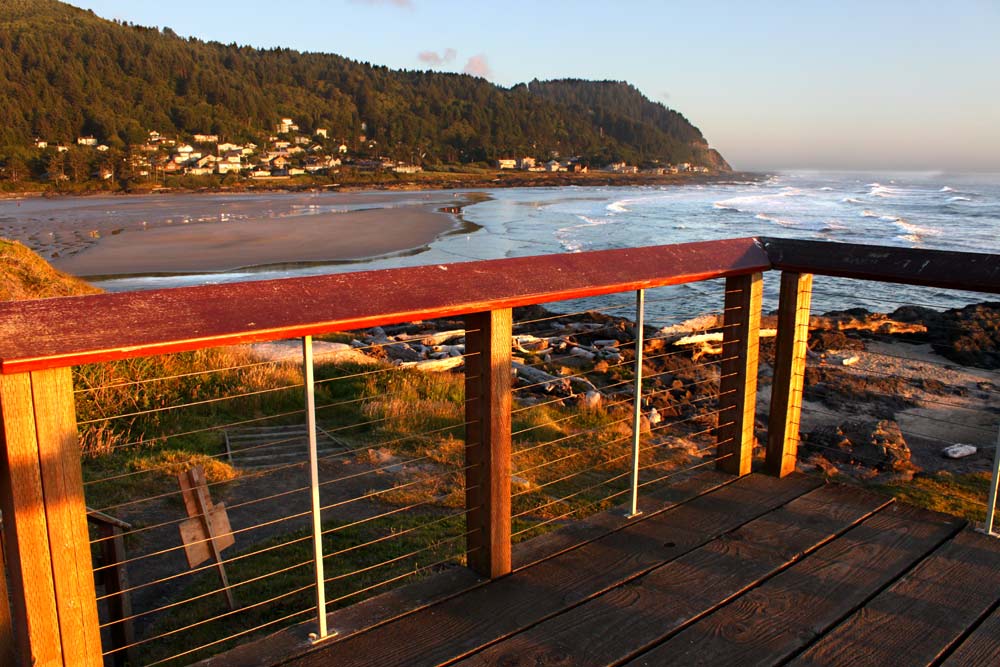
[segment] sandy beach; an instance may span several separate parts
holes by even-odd
[[[165,195],[50,199],[42,198],[0,204],[0,236],[21,240],[60,270],[82,277],[212,273],[252,267],[342,262],[399,255],[419,250],[460,225],[460,207],[487,197],[481,193],[433,192],[367,192],[363,193],[279,193],[231,195],[208,194],[180,197]]]
[[[377,257],[411,251],[426,245],[456,225],[454,216],[440,211],[433,205],[396,208],[390,216],[382,209],[316,214],[290,219],[208,223],[125,232],[105,238],[77,254],[52,260],[53,265],[60,270],[79,276],[94,276],[178,273],[205,273],[232,270],[248,267],[315,262],[338,262]]]

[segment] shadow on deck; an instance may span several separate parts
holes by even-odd
[[[912,507],[858,488],[832,484],[797,474],[780,480],[755,474],[739,479],[707,471],[647,501],[642,515],[630,521],[612,511],[518,546],[513,574],[488,583],[462,567],[329,615],[330,623],[341,635],[316,646],[309,646],[305,624],[205,661],[203,665],[387,666],[443,665],[754,665],[799,664],[998,665],[1000,656],[1000,541],[974,532],[960,519]]]

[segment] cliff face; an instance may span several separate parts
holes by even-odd
[[[304,53],[282,48],[264,50],[181,38],[168,28],[156,29],[113,22],[55,0],[3,0],[0,4],[0,108],[4,108],[4,122],[0,126],[0,147],[28,147],[36,136],[53,143],[72,143],[80,136],[91,136],[115,148],[144,143],[149,130],[186,136],[203,133],[223,135],[230,141],[261,141],[282,117],[292,117],[305,134],[324,127],[333,139],[355,146],[362,135],[399,159],[423,154],[426,162],[475,162],[513,155],[580,155],[595,161],[641,161],[700,162],[706,143],[699,130],[680,114],[648,99],[626,82],[570,80],[536,82],[505,88],[473,76],[426,71],[392,70],[330,54]]]

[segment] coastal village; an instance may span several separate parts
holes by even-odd
[[[362,134],[349,146],[346,139],[333,139],[328,128],[303,129],[293,118],[285,117],[275,124],[262,146],[252,142],[233,143],[216,134],[197,133],[185,138],[167,136],[155,130],[149,130],[147,141],[120,153],[91,135],[76,138],[76,155],[88,149],[97,153],[91,161],[98,166],[90,175],[97,180],[110,180],[123,173],[130,177],[155,180],[174,175],[194,176],[229,175],[258,180],[287,180],[297,176],[335,176],[343,168],[366,172],[390,172],[398,174],[413,174],[423,171],[423,166],[414,161],[395,160],[380,154],[378,142]],[[593,167],[579,157],[561,158],[556,153],[545,160],[535,156],[501,157],[491,165],[503,171],[588,173]],[[708,173],[709,168],[691,163],[636,165],[614,161],[599,168],[606,173],[661,175],[685,173]],[[62,154],[70,153],[72,146],[38,137],[34,141],[35,148],[52,156],[46,176],[50,182],[70,180],[68,160],[59,159]]]

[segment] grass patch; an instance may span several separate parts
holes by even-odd
[[[991,476],[988,472],[955,475],[944,473],[915,476],[912,481],[905,483],[881,485],[880,489],[894,496],[900,501],[935,511],[962,517],[971,522],[984,522]]]
[[[187,664],[290,624],[314,618],[315,594],[311,533],[303,529],[256,545],[237,554],[228,555],[227,572],[241,610],[231,612],[220,590],[219,578],[210,570],[193,576],[189,584],[161,602],[163,606],[191,599],[161,612],[139,639],[164,636],[141,645],[143,661],[151,662],[206,646],[167,664]],[[354,525],[336,522],[324,523],[323,547],[328,611],[350,605],[388,590],[391,585],[403,584],[433,573],[439,568],[419,569],[449,559],[463,563],[464,543],[464,520],[460,517],[436,514],[405,514]],[[302,611],[301,615],[225,642],[220,640]]]

